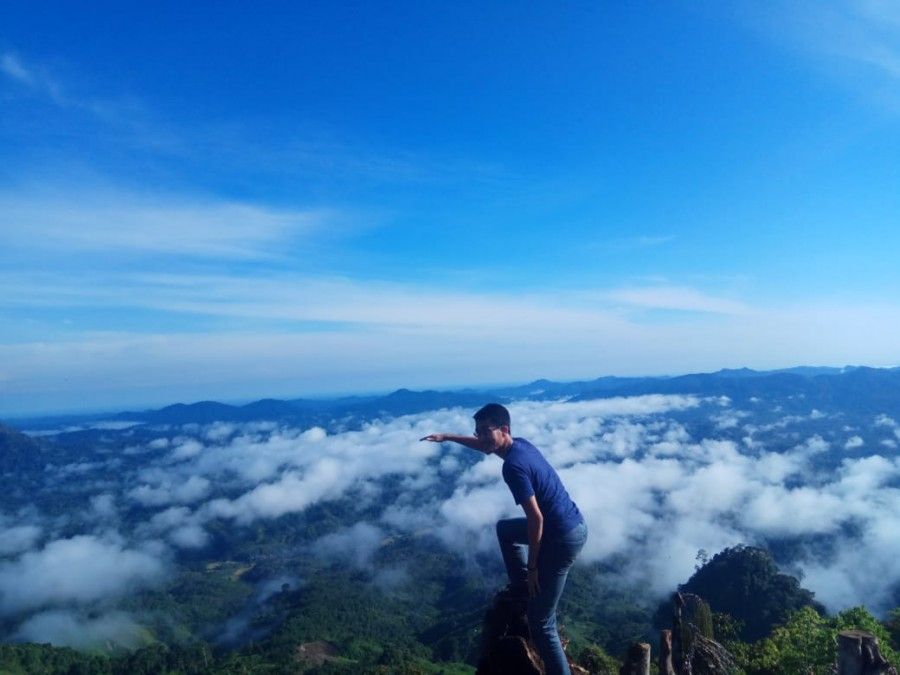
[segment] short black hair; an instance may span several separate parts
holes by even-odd
[[[486,421],[497,426],[502,426],[511,427],[511,421],[509,411],[502,405],[498,403],[489,403],[477,411],[473,416],[476,424]]]

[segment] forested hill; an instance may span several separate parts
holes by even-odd
[[[12,478],[17,471],[35,470],[42,467],[45,460],[41,446],[32,438],[16,430],[6,426],[0,425],[0,474],[7,474]]]
[[[135,650],[86,652],[35,644],[0,645],[0,673],[40,673],[50,675],[125,675],[167,673],[171,675],[221,675],[290,672],[364,674],[471,674],[484,646],[477,636],[486,605],[465,607],[446,597],[433,610],[354,585],[334,578],[326,585],[313,584],[306,592],[282,588],[256,616],[246,618],[260,629],[272,626],[271,632],[237,648],[196,641],[155,642]],[[829,673],[835,658],[834,641],[837,631],[856,627],[878,636],[884,657],[896,664],[900,635],[900,609],[882,624],[860,607],[829,618],[797,579],[779,572],[766,550],[740,546],[720,552],[702,566],[678,591],[699,594],[707,611],[698,630],[721,643],[734,660],[734,672],[749,675],[795,675],[799,673]],[[656,628],[670,627],[671,603],[663,602],[656,611],[657,626],[636,622],[622,633],[627,614],[621,605],[618,609],[600,606],[618,597],[614,591],[592,595],[583,574],[578,572],[561,608],[570,658],[591,674],[617,675],[628,641],[641,639],[658,645]],[[445,659],[461,646],[465,652],[457,663]],[[617,642],[602,644],[602,637],[618,634]],[[640,615],[640,603],[632,603],[631,614]],[[615,604],[629,604],[620,595]]]

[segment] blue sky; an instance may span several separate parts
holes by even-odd
[[[12,3],[5,6],[0,37],[0,415],[83,409],[113,409],[210,398],[225,400],[505,382],[806,364],[896,365],[900,282],[896,259],[900,246],[900,9],[880,0],[841,0],[830,3],[621,3],[345,2],[153,4]]]

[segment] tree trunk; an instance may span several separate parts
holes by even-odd
[[[620,669],[620,675],[649,675],[650,671],[651,648],[649,644],[645,643],[634,643],[629,649],[626,655],[626,659],[623,665]]]
[[[662,630],[660,640],[660,651],[658,667],[660,675],[676,675],[673,664],[672,649],[672,630]]]

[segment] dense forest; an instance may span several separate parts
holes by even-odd
[[[0,646],[0,673],[103,674],[211,674],[303,672],[314,673],[472,673],[479,654],[479,629],[484,606],[446,597],[446,611],[424,606],[417,598],[397,598],[354,576],[337,572],[298,591],[285,584],[256,613],[246,616],[246,628],[258,627],[266,635],[235,648],[198,641],[154,641],[136,650],[98,649],[87,652],[38,644],[9,644]],[[721,552],[701,566],[679,590],[696,593],[703,590],[711,612],[711,636],[722,643],[736,659],[734,672],[749,675],[789,675],[799,673],[828,674],[834,662],[835,635],[841,630],[854,627],[874,633],[879,638],[884,657],[896,664],[900,645],[900,608],[893,610],[883,623],[859,606],[829,617],[795,578],[779,573],[769,553],[757,548],[739,547]],[[561,611],[564,637],[568,638],[571,658],[594,674],[615,675],[627,643],[641,639],[656,644],[656,633],[639,605],[629,606],[627,598],[594,595],[595,584],[585,570],[575,572]],[[208,599],[220,602],[224,587],[191,588],[200,616]],[[663,626],[671,605],[665,601],[655,611],[656,621]],[[164,602],[162,597],[142,599],[148,605]]]

